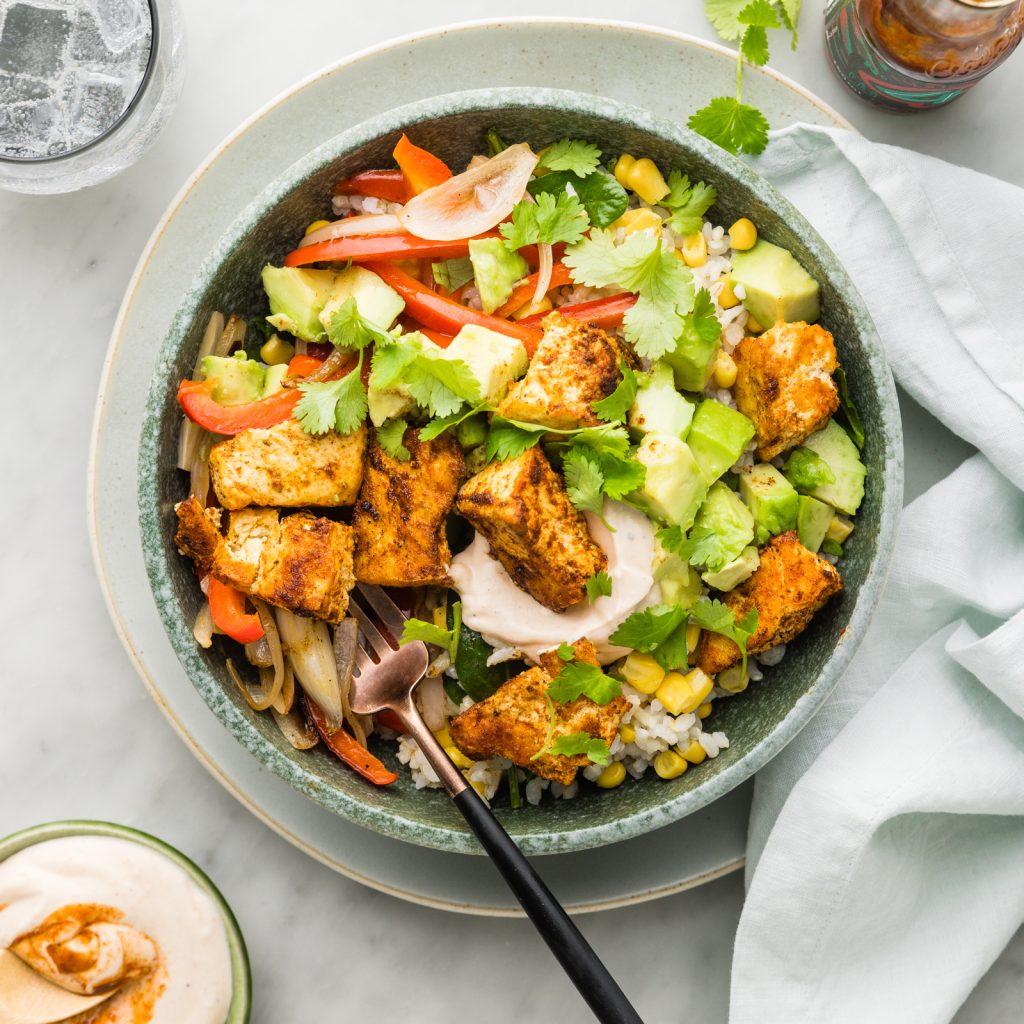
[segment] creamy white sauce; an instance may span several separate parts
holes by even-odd
[[[461,600],[463,621],[495,648],[514,647],[535,662],[543,652],[586,636],[595,646],[602,665],[628,653],[628,649],[609,644],[609,636],[630,613],[661,601],[660,589],[653,581],[654,530],[646,515],[623,503],[607,500],[603,511],[612,533],[594,513],[585,514],[592,538],[607,555],[612,595],[598,598],[590,606],[586,600],[562,613],[551,611],[517,587],[498,560],[492,556],[487,541],[478,532],[469,547],[454,557],[449,574]]]
[[[72,836],[40,842],[0,862],[0,947],[7,948],[15,939],[39,925],[52,913],[71,904],[101,904],[121,910],[127,922],[154,940],[163,956],[166,972],[165,987],[154,1008],[151,1024],[224,1024],[232,998],[232,977],[228,943],[220,911],[211,897],[174,863],[156,851],[129,840],[102,836]]]

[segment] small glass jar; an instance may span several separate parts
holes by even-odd
[[[23,193],[50,194],[74,191],[104,181],[134,163],[158,136],[171,115],[180,90],[184,52],[182,17],[174,0],[58,0],[60,6],[36,4],[35,0],[0,0],[0,120],[0,184],[0,188]],[[112,77],[102,63],[103,53],[117,54],[119,21],[148,18],[149,45],[140,58],[138,81],[131,86],[130,98],[116,116],[102,106],[104,79]],[[32,153],[33,130],[48,147],[45,153]],[[114,39],[105,38],[99,29],[102,16],[113,26]],[[20,117],[19,131],[24,132],[24,147],[12,124],[15,116]],[[55,120],[64,124],[61,142],[54,130]],[[87,87],[75,89],[74,75],[81,75]],[[88,136],[89,125],[96,125],[97,135]],[[12,11],[20,22],[11,22]]]
[[[858,96],[887,109],[905,112],[935,108],[954,101],[1004,61],[1020,42],[1024,28],[1024,0],[830,0],[826,8],[825,32],[827,48],[840,79]]]

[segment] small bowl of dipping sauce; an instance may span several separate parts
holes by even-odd
[[[110,998],[81,1017],[85,1024],[249,1024],[251,1005],[251,977],[244,939],[232,911],[210,879],[182,853],[152,836],[121,825],[95,821],[63,821],[37,825],[0,840],[0,949],[9,949],[41,975],[63,988],[86,995],[117,988]]]

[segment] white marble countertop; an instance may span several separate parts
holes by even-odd
[[[92,191],[49,199],[0,194],[5,351],[31,351],[30,365],[17,367],[0,412],[3,433],[0,604],[4,652],[4,712],[0,729],[0,835],[45,819],[94,816],[149,830],[183,849],[208,871],[232,903],[248,940],[255,980],[255,1024],[288,1023],[321,1018],[383,1020],[586,1021],[585,1009],[526,922],[460,917],[414,906],[363,888],[308,859],[247,813],[192,758],[139,684],[108,620],[92,568],[85,517],[85,471],[94,397],[108,336],[133,264],[164,207],[203,156],[246,116],[298,78],[357,49],[421,28],[479,17],[487,11],[472,0],[445,0],[429,5],[387,0],[346,13],[346,5],[324,1],[223,3],[183,0],[188,36],[187,73],[179,108],[163,137],[134,169]],[[656,903],[583,917],[580,925],[651,1024],[697,1015],[708,1024],[726,1019],[731,944],[743,897],[741,877],[737,874]],[[871,138],[907,145],[1024,184],[1024,138],[1005,129],[1020,124],[1019,97],[1024,94],[1024,57],[1017,56],[978,89],[943,112],[899,118],[870,110],[848,95],[832,76],[823,52],[820,4],[805,10],[798,53],[776,44],[774,65],[823,97]],[[521,0],[510,13],[622,18],[713,37],[696,0],[683,3]],[[1020,933],[962,1009],[958,1022],[1018,1021],[1024,996],[1024,933]]]

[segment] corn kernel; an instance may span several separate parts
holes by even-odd
[[[656,697],[671,714],[678,715],[695,711],[711,691],[713,683],[710,677],[697,667],[685,675],[677,672],[668,673],[655,693]]]
[[[696,268],[704,265],[707,261],[708,252],[707,247],[707,241],[702,231],[685,237],[681,251],[684,264],[692,268]]]
[[[268,365],[288,364],[295,354],[295,347],[275,333],[264,343],[260,350],[260,359]]]
[[[616,221],[611,226],[611,230],[621,229],[625,236],[641,231],[648,230],[661,231],[664,222],[654,211],[646,208],[629,209]]]
[[[839,515],[833,515],[826,534],[827,538],[839,544],[843,544],[853,531],[854,527],[853,522]]]
[[[729,229],[729,236],[732,249],[739,251],[745,251],[750,249],[755,245],[758,236],[756,226],[747,218],[739,218]]]
[[[738,693],[742,692],[746,689],[749,682],[749,677],[743,672],[741,665],[735,665],[719,673],[716,679],[717,684],[723,689],[731,693]]]
[[[535,308],[530,301],[511,314],[512,319],[518,321],[528,316],[549,311],[554,307],[551,300],[545,295]]]
[[[620,761],[610,763],[602,772],[596,780],[597,787],[608,789],[617,787],[623,782],[626,776],[626,770],[624,764]]]
[[[447,724],[440,729],[434,731],[433,734],[441,746],[445,748],[453,746],[454,742],[450,734],[448,725]]]
[[[712,704],[709,702],[704,702],[697,710],[697,716],[702,720],[707,718],[712,713]]]
[[[687,653],[691,654],[695,651],[699,641],[701,631],[701,627],[693,622],[687,624],[685,632],[685,638]]]
[[[706,752],[697,740],[692,740],[686,748],[678,747],[676,749],[681,757],[691,764],[701,764],[706,758]]]
[[[628,187],[628,174],[636,162],[635,158],[628,154],[623,153],[617,161],[613,172],[615,178],[622,187]]]
[[[452,745],[445,747],[445,752],[455,765],[461,769],[467,770],[473,767],[475,762],[466,757],[456,746]]]
[[[329,221],[321,218],[310,223],[305,230],[304,235],[308,236],[311,233],[329,225]]]
[[[648,695],[653,693],[661,686],[665,676],[665,671],[650,654],[646,654],[634,651],[628,655],[621,666],[620,673],[622,678],[640,692]]]
[[[625,187],[632,189],[644,202],[653,205],[657,203],[669,193],[669,188],[656,164],[650,158],[641,158],[633,163],[626,174],[626,179]]]
[[[656,756],[653,763],[656,774],[661,778],[667,780],[679,777],[687,770],[688,764],[686,760],[673,750],[665,750]]]
[[[717,387],[726,389],[730,388],[735,384],[737,377],[737,366],[732,356],[720,349],[716,357],[713,372],[713,378]]]
[[[748,335],[757,335],[762,333],[767,329],[749,313],[748,313],[745,329]]]
[[[442,629],[446,629],[447,609],[445,605],[441,605],[433,609],[432,615],[433,623],[436,626]]]
[[[636,732],[634,727],[630,724],[623,724],[619,730],[619,735],[624,745],[625,744],[634,743],[636,739]]]
[[[482,799],[487,800],[486,786],[482,781],[469,779],[464,770],[463,775],[466,779],[467,783],[473,788]]]
[[[741,302],[736,296],[730,282],[727,278],[719,292],[717,300],[719,306],[723,309],[733,308]]]

